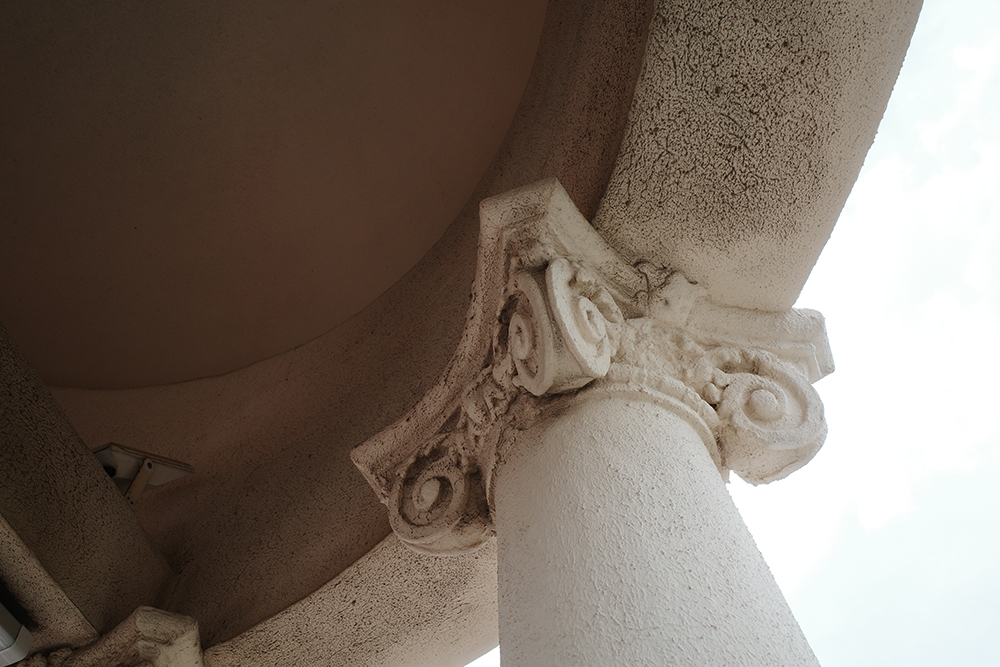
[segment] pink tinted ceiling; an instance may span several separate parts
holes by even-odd
[[[299,345],[343,322],[394,283],[426,253],[465,203],[496,151],[511,121],[531,69],[545,11],[543,0],[508,2],[198,2],[70,4],[34,0],[4,3],[0,11],[0,89],[5,90],[0,120],[0,317],[35,368],[50,385],[115,388],[161,384],[224,373]]]

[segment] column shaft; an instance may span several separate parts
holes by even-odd
[[[500,458],[495,475],[495,518],[498,538],[501,654],[504,667],[608,666],[817,665],[817,661],[737,511],[704,444],[682,412],[643,399],[591,390],[585,393],[567,410],[522,432]]]

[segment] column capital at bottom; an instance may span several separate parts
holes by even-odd
[[[145,606],[139,607],[116,627],[90,644],[76,649],[64,648],[45,654],[36,654],[28,658],[24,664],[28,667],[101,667],[111,665],[122,667],[204,667],[197,621],[188,617]]]
[[[590,400],[609,393],[625,393],[671,407],[694,425],[724,477],[731,470],[754,485],[780,479],[811,460],[827,434],[822,403],[811,384],[834,369],[822,315],[814,311],[762,312],[712,303],[704,287],[690,282],[679,273],[646,261],[630,262],[610,247],[579,213],[557,181],[553,178],[482,202],[479,261],[466,332],[443,377],[404,418],[355,449],[351,456],[388,507],[393,529],[408,546],[425,553],[452,553],[477,547],[492,535],[491,480],[498,452],[515,440],[516,434],[571,401]]]

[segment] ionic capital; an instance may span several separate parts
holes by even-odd
[[[44,654],[36,654],[26,660],[27,667],[105,667],[113,665],[117,667],[203,667],[204,663],[199,637],[198,624],[194,619],[148,607],[139,607],[115,628],[89,645],[77,649],[63,648]]]
[[[474,548],[491,536],[490,481],[497,455],[520,430],[566,402],[609,392],[634,394],[639,399],[657,402],[683,415],[701,436],[724,477],[731,470],[753,484],[777,480],[806,463],[820,449],[826,433],[822,404],[811,384],[834,369],[822,317],[813,311],[762,312],[718,305],[709,301],[704,288],[665,268],[646,262],[631,263],[610,247],[580,214],[556,179],[550,179],[482,202],[479,261],[468,327],[447,371],[436,386],[403,419],[352,451],[353,459],[388,506],[393,529],[411,548],[428,553],[448,553]]]

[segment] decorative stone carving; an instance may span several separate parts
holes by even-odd
[[[521,271],[512,277],[508,291],[508,301],[514,308],[507,324],[507,347],[514,366],[513,383],[524,388],[535,396],[560,393],[579,388],[606,374],[618,345],[618,326],[625,321],[620,309],[606,288],[579,266],[573,266],[566,258],[558,257],[550,262],[542,275]]]
[[[77,649],[63,648],[44,655],[36,654],[28,658],[24,664],[31,667],[203,667],[203,655],[201,650],[197,623],[194,619],[148,607],[140,607],[114,629],[91,644]]]
[[[424,553],[452,553],[477,547],[491,536],[490,481],[497,453],[517,430],[581,391],[630,392],[682,412],[703,438],[724,477],[731,470],[753,484],[779,479],[807,462],[821,447],[826,431],[822,403],[811,384],[834,369],[821,315],[813,311],[763,312],[713,304],[704,290],[678,273],[646,262],[630,263],[604,242],[573,205],[556,179],[550,179],[482,202],[480,255],[468,326],[453,360],[440,381],[405,418],[352,451],[353,459],[390,509],[392,528],[407,545]]]

